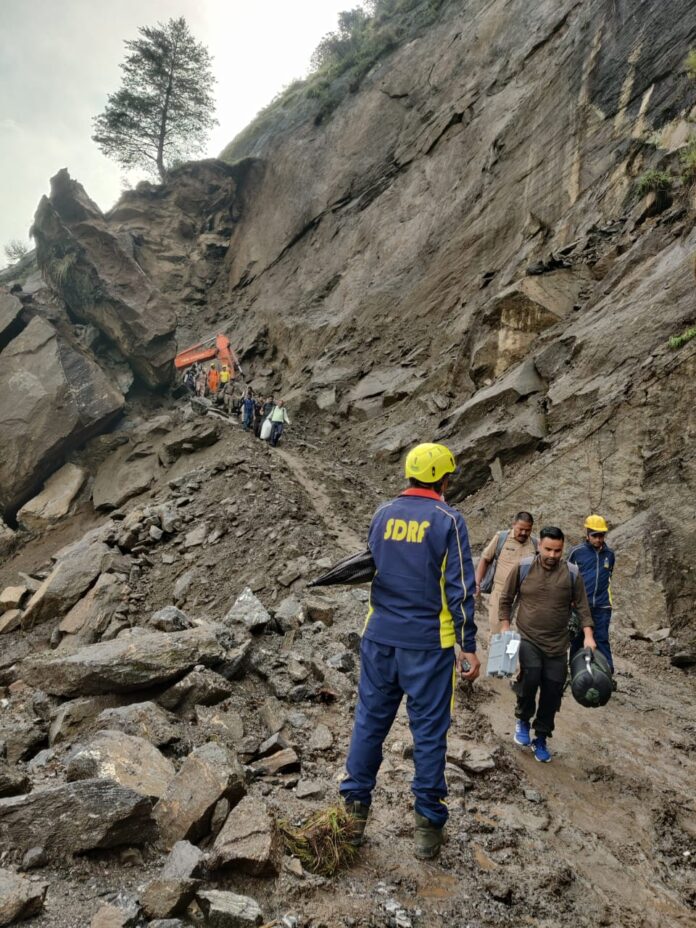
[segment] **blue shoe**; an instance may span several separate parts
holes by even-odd
[[[519,745],[525,747],[531,745],[530,727],[529,723],[522,720],[517,720],[515,727],[514,742]]]
[[[546,744],[546,736],[537,736],[531,743],[535,759],[540,762],[547,763],[552,760],[552,755]]]

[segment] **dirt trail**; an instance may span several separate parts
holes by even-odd
[[[544,796],[554,824],[546,834],[547,849],[563,860],[602,897],[634,914],[637,924],[648,926],[696,925],[696,916],[686,900],[696,884],[696,813],[693,797],[696,708],[689,679],[679,673],[669,680],[661,673],[647,673],[628,661],[617,659],[619,690],[603,710],[584,710],[566,693],[551,744],[555,756],[551,764],[537,764],[530,751],[512,746],[514,698],[507,681],[483,681],[480,686],[493,696],[482,708],[496,735],[510,747],[524,776]]]
[[[328,534],[334,537],[337,543],[349,553],[357,553],[365,548],[365,539],[360,537],[336,512],[336,505],[321,480],[315,476],[309,477],[305,464],[299,455],[284,448],[277,447],[274,451],[286,464],[292,475],[306,492],[313,507],[326,526]]]

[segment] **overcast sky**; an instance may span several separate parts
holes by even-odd
[[[107,94],[118,89],[125,41],[136,37],[138,27],[184,15],[197,39],[207,45],[214,58],[218,125],[211,137],[206,154],[215,156],[289,81],[306,74],[311,54],[323,35],[335,28],[339,11],[358,5],[358,0],[28,0],[0,0],[0,268],[5,262],[1,247],[14,237],[28,241],[28,231],[40,196],[49,191],[49,178],[63,166],[84,185],[89,195],[105,210],[114,204],[122,188],[120,168],[102,155],[91,140],[91,119],[104,109]]]

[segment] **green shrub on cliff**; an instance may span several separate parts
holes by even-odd
[[[680,153],[680,161],[682,168],[682,178],[685,184],[692,185],[696,180],[696,137],[692,136],[685,147]]]
[[[668,344],[669,347],[676,350],[696,337],[696,325],[687,330],[681,336],[674,336],[669,339]]]
[[[689,50],[689,52],[685,60],[684,65],[687,73],[690,78],[696,80],[696,49]]]
[[[637,183],[637,191],[640,196],[644,196],[650,192],[656,192],[665,191],[671,189],[673,181],[671,175],[666,172],[652,169],[647,171],[638,178]]]

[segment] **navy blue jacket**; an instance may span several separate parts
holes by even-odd
[[[595,549],[588,541],[584,542],[572,548],[568,555],[568,561],[577,565],[582,575],[589,602],[591,608],[612,609],[611,578],[615,563],[615,554],[606,544],[599,550]]]
[[[380,507],[373,517],[369,530],[368,543],[376,565],[376,574],[371,585],[369,610],[363,633],[366,638],[377,643],[408,649],[430,650],[453,647],[457,641],[467,653],[476,651],[474,612],[475,578],[466,525],[461,514],[449,506],[432,490],[412,488]]]

